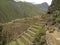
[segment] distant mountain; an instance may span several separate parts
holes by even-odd
[[[42,8],[44,10],[48,10],[48,6],[49,6],[47,2],[45,2],[41,4],[37,4],[37,7]]]
[[[0,23],[3,22],[1,23],[7,22],[11,22],[9,21],[14,20],[18,18],[18,19],[21,18],[31,17],[35,15],[41,15],[42,12],[44,12],[40,9],[39,9],[33,4],[27,2],[23,2],[19,1],[21,2],[16,2],[12,0],[0,0]]]

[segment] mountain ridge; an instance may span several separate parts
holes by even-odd
[[[18,19],[21,18],[31,17],[35,15],[41,15],[43,11],[41,11],[43,10],[38,8],[33,4],[29,3],[20,1],[21,2],[16,2],[12,0],[0,0],[0,23],[11,22],[9,21],[14,20],[18,18]]]
[[[40,4],[36,4],[36,6],[44,10],[48,10],[49,5],[48,4],[47,2],[44,2]]]

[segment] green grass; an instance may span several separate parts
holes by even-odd
[[[33,40],[31,36],[27,35],[29,33],[23,35],[25,36],[25,37],[31,41]]]
[[[16,41],[12,41],[14,42],[11,42],[11,45],[17,45]]]
[[[39,28],[39,31],[36,35],[34,40],[33,41],[34,44],[37,45],[44,45],[46,42],[44,37],[46,36],[44,36],[46,31],[44,28],[40,28],[41,27],[43,26],[41,26],[37,28],[38,29]]]
[[[34,29],[32,30],[32,31],[30,30],[25,31],[25,33],[21,35],[22,36],[16,39],[16,43],[19,45],[26,45],[34,43],[39,43],[40,40],[41,43],[45,41],[45,40],[42,39],[44,38],[40,38],[44,35],[45,35],[45,31],[42,31],[45,29],[40,28],[42,26],[38,27],[40,26],[34,26],[37,27],[41,29],[37,29],[39,31],[35,32],[33,31],[35,29],[37,28],[32,27],[30,27]],[[15,42],[13,40],[12,43],[13,44],[15,45]],[[29,35],[30,35],[30,36],[29,37]],[[37,42],[37,40],[38,40],[38,41]]]
[[[19,38],[15,41],[17,41],[18,45],[25,45],[21,38]]]
[[[37,29],[41,29],[43,27],[41,26],[33,26],[33,28]]]
[[[34,28],[32,28],[28,30],[31,30],[32,32],[36,32],[35,33],[39,31],[40,30],[38,30]]]

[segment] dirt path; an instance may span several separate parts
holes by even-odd
[[[52,32],[54,33],[49,33],[49,31],[47,31],[46,34],[46,40],[48,45],[60,45],[60,39],[59,35],[57,31]]]

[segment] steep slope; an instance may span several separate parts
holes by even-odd
[[[51,6],[50,6],[48,11],[50,14],[51,19],[50,17],[49,19],[52,24],[52,25],[56,25],[56,26],[60,27],[59,23],[60,25],[60,0],[53,0]]]
[[[12,0],[0,0],[0,24],[2,21],[2,23],[11,21],[12,20],[19,18],[23,18],[30,17],[34,15],[38,15],[42,14],[43,10],[42,13],[40,9],[39,9],[33,4],[26,2],[16,2]]]
[[[45,2],[41,4],[37,4],[37,7],[41,8],[45,10],[48,10],[48,5],[49,7],[48,3]]]
[[[50,7],[49,8],[50,13],[51,12],[60,11],[60,0],[52,0],[52,3]]]
[[[60,0],[52,0],[52,3],[50,7],[49,8],[48,13],[48,17],[49,17],[51,18],[47,18],[49,24],[47,25],[51,24],[50,25],[48,28],[49,31],[46,32],[46,37],[47,37],[46,41],[47,39],[47,44],[50,45],[48,44],[53,45],[60,45],[60,34],[59,36],[60,32]],[[49,23],[50,21],[51,23],[52,24]],[[52,42],[53,42],[53,43],[52,44]]]
[[[16,18],[16,17],[18,13],[17,14],[18,11],[15,6],[11,4],[8,0],[0,0],[0,22],[4,22],[11,21],[9,20]],[[14,15],[14,18],[13,17]]]

